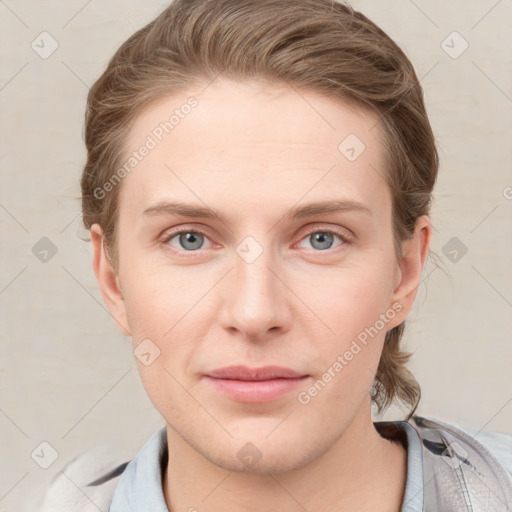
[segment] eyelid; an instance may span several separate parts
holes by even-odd
[[[336,235],[342,239],[345,243],[349,243],[355,240],[355,236],[346,228],[344,229],[340,227],[334,228],[330,227],[326,225],[315,225],[308,229],[304,235],[301,240],[305,237],[315,232],[322,232],[331,233]]]
[[[189,233],[191,232],[201,234],[210,239],[212,238],[207,231],[201,228],[193,227],[189,227],[185,226],[185,227],[180,226],[174,230],[167,231],[158,239],[161,244],[167,245],[169,241],[177,235],[185,233]],[[187,251],[190,253],[198,252],[200,251]],[[173,249],[179,252],[184,252],[177,249]]]

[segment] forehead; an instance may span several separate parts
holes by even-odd
[[[235,205],[262,209],[279,207],[276,199],[284,204],[295,204],[306,196],[308,201],[326,198],[366,201],[385,207],[388,193],[384,180],[384,156],[377,116],[368,111],[319,94],[286,86],[243,84],[218,79],[212,84],[165,97],[146,108],[136,119],[126,141],[124,163],[131,159],[133,164],[122,183],[120,206],[128,202],[138,215],[151,204],[166,199],[175,199],[214,204],[220,208]]]

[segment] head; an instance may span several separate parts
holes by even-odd
[[[218,459],[229,436],[257,441],[272,453],[271,444],[303,442],[303,458],[328,445],[371,402],[382,412],[396,399],[408,405],[410,416],[420,400],[420,387],[406,366],[409,355],[400,348],[406,317],[412,307],[430,239],[429,209],[438,167],[438,157],[419,82],[411,63],[398,46],[375,24],[349,6],[328,0],[187,0],[176,0],[156,19],[127,39],[89,93],[86,118],[87,162],[81,179],[83,219],[95,245],[94,266],[105,302],[123,333],[132,337],[134,347],[147,347],[152,363],[136,360],[147,394],[168,423],[200,452]],[[302,387],[264,405],[241,403],[215,393],[203,377],[210,370],[235,364],[287,366],[309,376]],[[171,215],[164,202],[188,203],[211,211],[199,218],[183,207],[179,216]],[[308,203],[343,201],[342,210],[326,212],[298,210]],[[217,448],[204,445],[204,429],[217,429]],[[262,436],[293,410],[294,414],[269,438]],[[200,414],[213,425],[202,427],[192,419]]]

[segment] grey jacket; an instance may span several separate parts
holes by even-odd
[[[401,441],[407,447],[408,455],[406,488],[401,512],[512,512],[512,436],[503,434],[477,431],[437,419],[414,416],[409,421],[375,422],[375,427],[385,437]],[[168,458],[166,428],[162,426],[145,444],[132,460],[108,460],[106,453],[100,458],[90,453],[83,454],[65,467],[49,486],[40,512],[146,512],[168,512],[162,490],[162,480]]]

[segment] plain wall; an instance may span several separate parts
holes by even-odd
[[[0,402],[1,460],[0,511],[34,510],[38,494],[55,474],[78,453],[101,442],[113,440],[135,452],[163,422],[146,395],[138,376],[130,340],[121,334],[104,306],[93,272],[91,244],[81,240],[88,234],[81,228],[79,176],[86,157],[82,137],[86,93],[120,43],[154,17],[166,4],[161,1],[108,0],[35,2],[7,0],[0,3],[1,62],[0,71],[0,103],[2,124],[0,210],[2,264],[0,274],[1,349]],[[442,418],[474,428],[512,433],[512,228],[512,3],[508,1],[453,2],[400,0],[395,2],[355,1],[351,4],[381,26],[404,50],[411,59],[424,88],[427,107],[439,147],[441,161],[432,214],[435,229],[431,249],[438,254],[444,271],[429,261],[406,331],[405,346],[415,353],[409,365],[422,386],[422,399],[417,413]],[[45,440],[58,451],[58,459],[46,470],[35,463],[30,454]],[[56,51],[44,59],[31,47],[33,40],[40,53],[52,48],[45,30],[59,43]],[[404,410],[392,407],[384,419],[402,419]],[[33,254],[42,247],[50,250],[47,263]],[[469,47],[455,59],[466,40]]]

